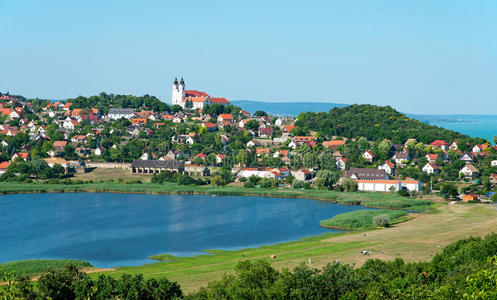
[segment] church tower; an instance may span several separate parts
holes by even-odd
[[[175,78],[172,88],[172,105],[182,105],[182,101],[185,97],[185,84],[183,79],[182,77],[179,83],[178,82],[177,78]]]

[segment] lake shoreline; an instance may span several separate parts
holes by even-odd
[[[240,196],[255,197],[259,196],[264,197],[275,197],[301,199],[309,199],[354,206],[363,205],[359,201],[354,203],[352,202],[341,202],[336,199],[316,196],[312,195],[311,196],[307,195],[289,194],[289,193],[299,193],[298,191],[269,189],[264,189],[261,193],[250,191],[229,191],[229,193],[225,193],[222,189],[214,186],[210,186],[208,187],[214,190],[200,191],[154,191],[150,190],[136,191],[124,191],[116,189],[96,189],[82,184],[75,186],[67,186],[61,185],[60,189],[55,189],[51,188],[45,189],[42,188],[44,184],[24,184],[39,187],[41,188],[39,190],[19,189],[11,191],[6,191],[0,185],[0,195],[27,194],[64,193],[105,193],[128,194],[170,195],[200,195],[223,196]],[[115,184],[115,187],[121,186],[126,184]],[[193,187],[187,186],[187,188],[197,188]]]

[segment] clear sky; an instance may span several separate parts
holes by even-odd
[[[472,113],[497,114],[497,0],[465,0],[359,1],[164,1],[88,0],[80,1],[0,0],[0,90],[32,97],[59,99],[97,94],[101,91],[141,95],[150,94],[170,102],[172,82],[175,76],[184,76],[188,89],[205,90],[213,96],[223,96],[231,100],[297,101],[312,101],[390,105],[403,112],[418,113]]]

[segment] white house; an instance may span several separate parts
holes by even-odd
[[[309,170],[303,169],[298,169],[300,170],[292,171],[291,172],[292,176],[298,181],[306,181],[312,179],[312,177],[313,173]]]
[[[390,161],[385,161],[383,164],[378,166],[378,169],[380,169],[384,170],[387,174],[392,175],[394,173],[395,169],[395,165]]]
[[[404,164],[410,160],[410,156],[408,152],[396,152],[392,158],[395,160],[396,164],[401,165],[406,165]]]
[[[363,157],[365,161],[370,162],[372,162],[374,158],[374,154],[369,150],[367,150],[363,153],[362,157]]]
[[[277,126],[281,126],[283,124],[283,120],[281,118],[277,118],[279,119],[275,120],[275,125]]]
[[[481,146],[482,145],[476,145],[472,148],[472,152],[476,152],[474,153],[481,152],[483,150]]]
[[[100,156],[102,155],[104,151],[103,148],[98,147],[98,149],[97,147],[94,151],[94,155],[96,156]]]
[[[227,158],[226,155],[222,154],[217,154],[215,158],[216,159],[216,163],[219,164],[220,164]]]
[[[471,178],[476,177],[479,175],[479,171],[474,165],[470,164],[466,164],[459,172],[460,176],[461,174],[465,177]]]
[[[427,163],[422,169],[422,171],[428,174],[432,174],[439,173],[440,171],[439,167],[436,164],[432,163]]]
[[[76,125],[80,124],[77,121],[73,120],[65,120],[63,123],[62,127],[65,129],[72,130],[74,130]]]
[[[347,159],[343,157],[341,157],[336,160],[336,164],[337,168],[341,170],[345,170],[346,166]]]
[[[252,176],[257,176],[255,177],[274,179],[276,178],[275,173],[278,174],[277,172],[272,172],[268,170],[260,170],[253,168],[244,168],[238,173],[237,177],[241,177],[248,178]]]
[[[493,167],[497,167],[497,160],[492,160],[491,163],[492,168]]]
[[[134,114],[134,110],[133,109],[119,108],[110,108],[108,114],[108,118],[111,120],[117,120],[122,118],[129,119],[133,118]]]

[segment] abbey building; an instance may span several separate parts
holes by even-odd
[[[212,97],[208,94],[204,92],[196,90],[185,90],[185,83],[183,78],[178,82],[177,78],[175,78],[172,88],[172,105],[178,105],[183,108],[192,109],[196,109],[201,110],[206,105],[212,104],[216,104],[229,105],[230,103],[227,99],[218,97]]]

